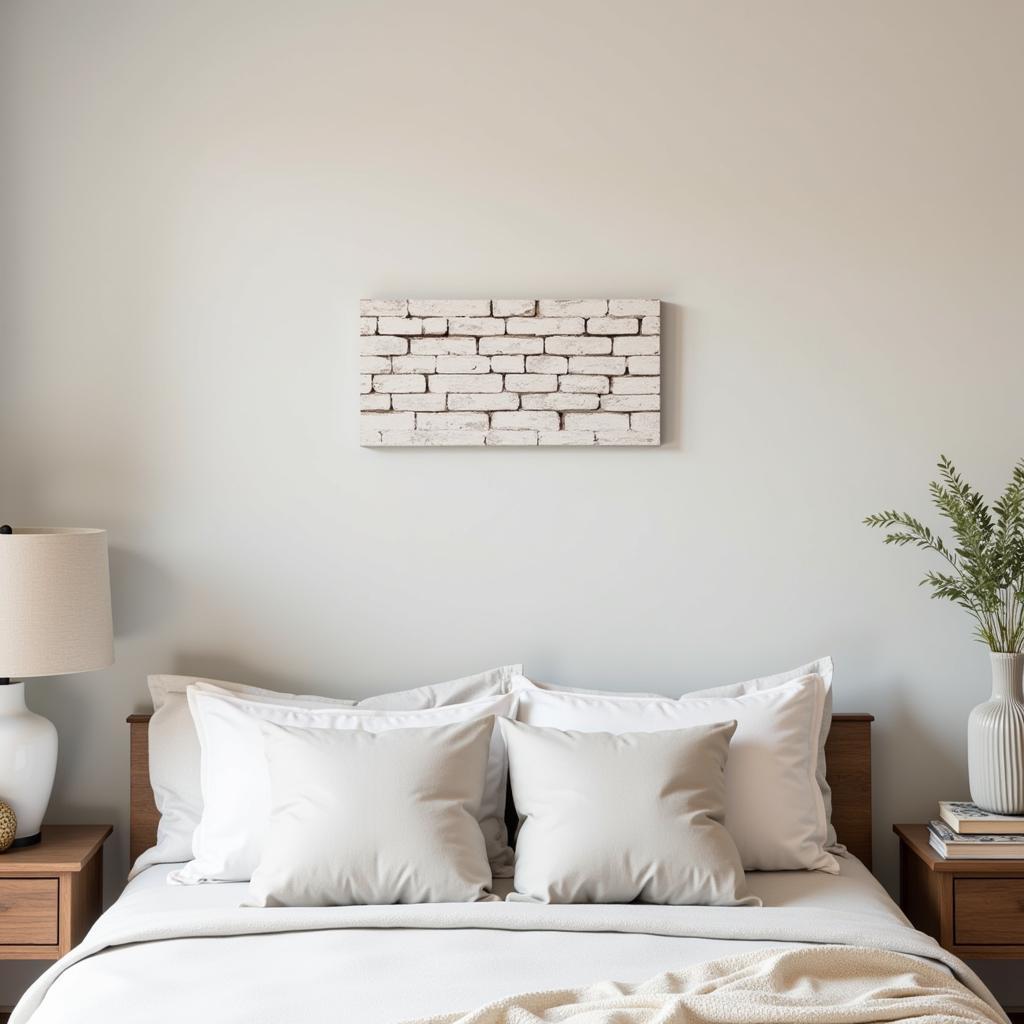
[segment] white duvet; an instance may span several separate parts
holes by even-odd
[[[606,980],[632,984],[718,958],[765,949],[834,944],[904,953],[941,966],[995,1007],[988,991],[967,967],[910,926],[873,877],[855,858],[845,857],[838,876],[815,872],[749,874],[749,886],[764,902],[763,908],[624,906],[552,906],[505,903],[291,909],[240,909],[244,883],[185,888],[165,885],[170,866],[151,867],[136,878],[75,951],[47,971],[17,1005],[10,1024],[67,1024],[71,1022],[177,1024],[184,1020],[225,1024],[269,1024],[273,1022],[386,1024],[467,1010],[521,992],[585,987]]]

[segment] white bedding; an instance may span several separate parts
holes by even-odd
[[[70,1024],[76,1022],[179,1024],[183,1020],[254,1024],[296,1021],[305,1024],[385,1024],[475,1007],[500,997],[529,990],[584,986],[607,978],[631,983],[716,958],[773,946],[836,943],[890,949],[943,963],[976,993],[992,998],[971,971],[930,939],[914,931],[874,878],[855,858],[842,856],[839,876],[816,872],[751,873],[749,888],[764,901],[763,908],[624,906],[541,906],[507,903],[288,909],[239,909],[246,885],[235,883],[184,888],[165,884],[172,865],[153,866],[135,878],[78,949],[45,973],[18,1005],[10,1024]]]

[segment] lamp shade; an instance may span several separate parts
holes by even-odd
[[[96,529],[16,529],[10,534],[0,534],[0,679],[55,675],[86,671],[105,667],[113,663],[112,620],[106,531]]]

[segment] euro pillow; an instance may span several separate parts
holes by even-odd
[[[200,780],[200,747],[186,696],[188,687],[198,682],[214,686],[224,691],[245,695],[253,700],[273,700],[279,703],[294,703],[301,706],[352,706],[353,701],[282,693],[233,682],[178,675],[155,674],[147,677],[154,711],[149,724],[149,769],[154,798],[159,814],[156,845],[142,853],[132,868],[131,877],[152,864],[188,861],[192,854],[192,837],[201,815],[202,803]]]
[[[485,718],[466,723],[428,728],[404,728],[378,733],[355,730],[298,729],[263,723],[262,730],[271,796],[269,827],[244,905],[259,907],[367,905],[474,901],[488,898],[491,873],[476,813],[481,802],[494,718]]]
[[[831,853],[846,853],[846,848],[837,839],[835,826],[831,822],[831,792],[826,775],[825,746],[833,714],[833,692],[830,685],[833,680],[833,660],[829,657],[820,657],[814,662],[770,676],[762,676],[739,683],[732,683],[684,693],[683,697],[734,697],[760,690],[770,690],[806,676],[819,675],[825,685],[825,700],[818,740],[818,754],[817,777],[825,812],[826,829],[825,848]],[[666,695],[629,690],[624,692],[572,689],[530,679],[531,684],[542,689],[573,693],[588,693],[600,696],[630,696],[653,697]]]
[[[506,693],[513,678],[522,675],[523,669],[521,664],[503,666],[457,679],[396,692],[373,695],[357,702],[357,707],[381,710],[421,710],[468,702]]]
[[[199,681],[225,690],[276,703],[315,707],[354,706],[353,700],[282,693],[232,682],[178,675],[150,675],[148,682],[154,709],[149,726],[150,777],[159,814],[157,845],[142,853],[132,869],[130,877],[152,864],[188,861],[192,855],[192,838],[202,814],[199,743],[186,698],[187,687]],[[405,710],[432,707],[478,699],[507,692],[509,679],[522,672],[522,665],[508,665],[441,683],[367,698],[359,706]]]
[[[203,808],[200,822],[193,836],[193,860],[169,876],[170,881],[187,885],[211,881],[248,881],[261,857],[270,815],[270,785],[263,745],[262,723],[305,729],[350,730],[380,733],[395,729],[440,726],[515,714],[517,694],[507,694],[451,706],[411,711],[379,711],[355,708],[306,708],[262,703],[195,684],[187,692],[202,750],[201,769]],[[492,736],[481,803],[476,811],[494,873],[511,874],[512,857],[503,820],[507,787],[507,757],[500,731]]]
[[[725,825],[737,844],[745,870],[788,870],[815,869],[838,873],[838,863],[825,848],[827,836],[824,802],[816,777],[818,743],[826,689],[819,675],[810,675],[777,687],[731,697],[667,698],[609,697],[540,690],[523,677],[515,679],[512,690],[520,695],[517,721],[542,727],[583,732],[653,732],[728,721],[737,722],[726,769]]]
[[[508,749],[512,787],[520,822],[516,843],[514,891],[507,899],[549,903],[624,903],[638,901],[655,904],[733,906],[760,904],[747,890],[739,852],[723,823],[725,812],[725,769],[735,721],[648,733],[575,732],[504,721],[500,723]]]
[[[831,790],[827,780],[827,767],[825,749],[831,726],[833,710],[833,695],[832,691],[833,663],[831,657],[825,657],[795,669],[769,676],[756,678],[748,681],[695,691],[684,695],[688,698],[722,696],[735,696],[778,687],[806,675],[815,674],[820,675],[825,686],[825,698],[821,726],[819,731],[816,776],[822,795],[827,825],[826,849],[833,853],[844,853],[846,848],[838,842],[836,831],[832,822],[832,801]]]
[[[697,690],[684,694],[685,698],[720,696],[736,696],[765,689],[771,689],[807,675],[816,674],[821,676],[825,685],[825,701],[819,738],[819,750],[816,774],[824,805],[827,825],[826,848],[833,853],[845,853],[845,847],[839,843],[832,821],[832,804],[831,791],[827,779],[825,748],[831,726],[833,703],[832,689],[833,663],[831,657],[825,657],[790,670],[733,684]],[[532,684],[538,688],[556,691],[611,696],[633,696],[656,697],[664,695],[635,691],[619,692],[566,688],[533,679]]]
[[[543,690],[559,693],[579,694],[595,696],[622,697],[642,697],[655,698],[663,695],[651,692],[631,690],[627,691],[615,691],[561,686],[531,678],[529,681],[531,686]],[[512,676],[512,680],[519,679],[524,676],[521,671]],[[510,681],[508,689],[514,689],[518,685]]]

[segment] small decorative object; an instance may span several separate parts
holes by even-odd
[[[49,801],[57,762],[57,733],[51,722],[26,708],[23,678],[82,672],[105,667],[113,662],[111,606],[106,532],[93,529],[14,529],[4,525],[0,529],[0,791],[17,817],[16,847],[40,842],[40,826]]]
[[[652,299],[510,299],[460,300],[370,299],[360,304],[360,442],[362,446],[660,445],[660,301]]]
[[[14,811],[9,804],[0,801],[0,852],[4,852],[11,847],[15,840],[17,828],[17,819]]]
[[[948,565],[944,572],[928,571],[921,583],[932,588],[932,597],[950,599],[969,612],[976,622],[975,636],[991,650],[993,685],[991,698],[973,709],[968,721],[968,761],[971,798],[982,810],[1014,816],[1024,813],[1024,570],[1024,459],[1018,462],[1001,497],[989,507],[981,494],[966,484],[950,461],[943,456],[938,463],[941,481],[930,484],[932,499],[941,514],[951,523],[956,542],[952,548],[915,517],[890,510],[865,518],[865,524],[890,530],[884,543],[902,546],[909,544],[938,554]]]

